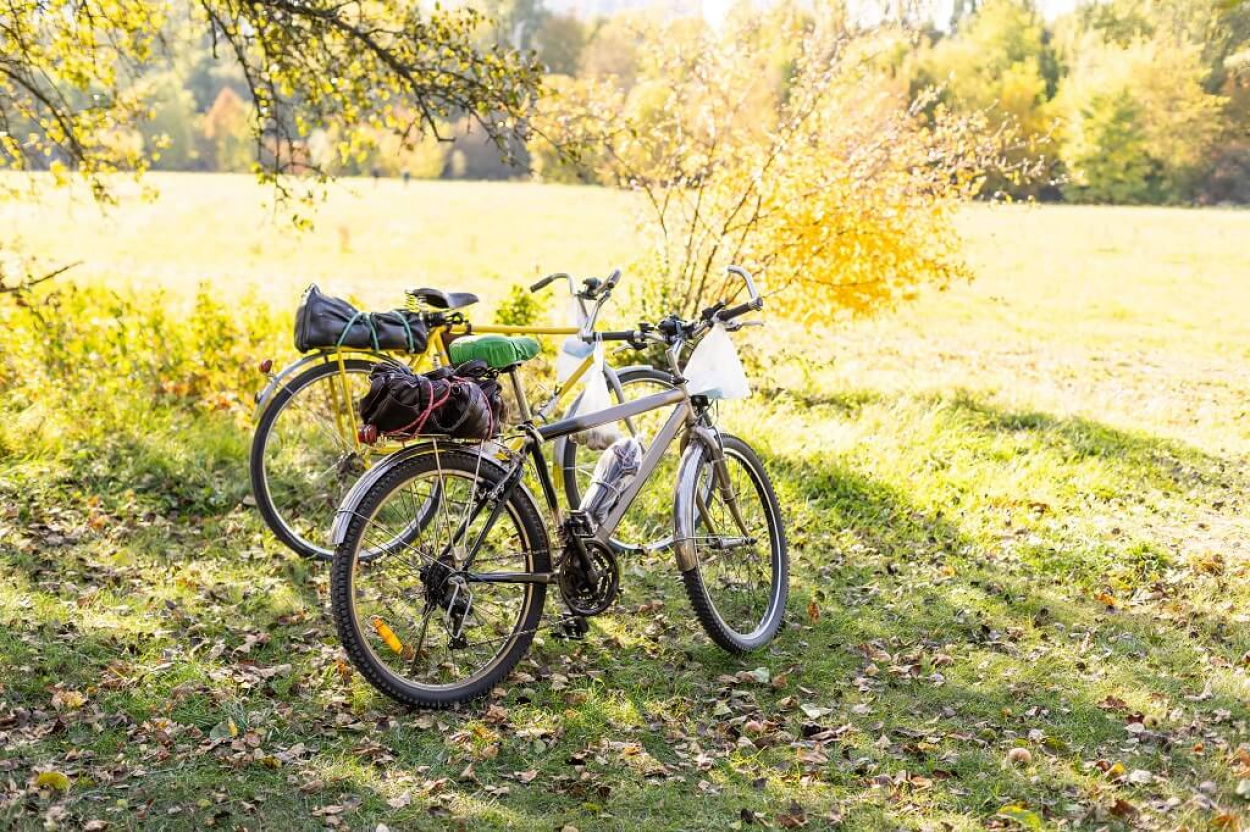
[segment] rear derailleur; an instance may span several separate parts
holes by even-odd
[[[468,641],[464,634],[465,622],[472,607],[472,596],[463,577],[453,571],[454,559],[448,554],[435,561],[431,561],[418,571],[424,587],[427,609],[436,606],[445,611],[445,623],[449,637],[448,646],[453,649],[468,647]]]

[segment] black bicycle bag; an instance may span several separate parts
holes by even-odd
[[[308,287],[301,299],[295,318],[294,337],[296,349],[303,353],[314,349],[339,347],[420,353],[425,351],[428,341],[428,330],[420,314],[403,310],[375,313],[362,312],[343,299],[326,295],[314,284]]]
[[[419,375],[400,364],[380,362],[370,372],[370,391],[358,402],[363,426],[362,436],[368,440],[384,435],[405,438],[421,435],[446,435],[454,438],[483,440],[491,438],[498,433],[506,414],[500,386],[483,361],[470,361],[454,369],[446,367]]]

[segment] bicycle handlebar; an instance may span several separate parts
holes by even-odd
[[[626,341],[636,349],[644,349],[648,341],[663,341],[672,345],[675,341],[697,338],[718,323],[725,324],[749,312],[763,309],[763,301],[749,272],[739,266],[728,266],[726,272],[742,278],[747,288],[750,299],[733,307],[727,307],[727,301],[722,300],[703,310],[695,321],[684,321],[672,315],[654,324],[640,322],[638,330],[594,333],[593,337],[605,341]],[[620,278],[618,272],[614,272],[608,283]],[[739,328],[745,324],[739,324],[731,329]],[[588,332],[583,337],[588,338],[592,337]]]
[[[560,273],[553,273],[546,276],[530,286],[531,293],[541,290],[556,280],[561,279],[566,279],[571,281],[570,275],[562,272]]]
[[[758,302],[757,306],[751,308],[762,308],[762,299],[759,294],[753,279],[749,272],[745,269],[739,266],[733,265],[726,266],[726,273],[735,275],[742,278],[748,290],[749,297],[752,302]]]
[[[722,311],[715,317],[721,321],[728,321],[747,313],[758,309],[762,307],[762,298],[757,298]]]

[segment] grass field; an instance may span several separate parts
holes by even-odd
[[[25,311],[0,302],[0,660],[11,670],[0,678],[0,822],[17,827],[319,828],[718,829],[1243,828],[1250,805],[1250,289],[1250,213],[1148,209],[971,207],[960,217],[979,278],[882,317],[808,335],[779,327],[751,333],[758,395],[730,418],[764,453],[789,520],[794,568],[789,626],[770,650],[738,661],[722,654],[699,632],[666,558],[627,567],[624,597],[581,646],[544,642],[492,704],[439,715],[400,711],[345,668],[326,613],[327,574],[282,552],[246,504],[247,401],[259,378],[242,366],[267,353],[290,358],[287,314],[306,281],[385,305],[410,283],[467,286],[496,301],[512,280],[559,268],[588,273],[631,261],[638,245],[626,194],[522,185],[353,183],[329,200],[312,236],[271,223],[246,179],[169,176],[155,179],[166,196],[154,204],[126,202],[109,217],[60,196],[0,206],[0,245],[18,238],[48,264],[84,259],[64,304],[74,321],[49,337]],[[203,278],[228,300],[193,299]],[[136,288],[165,290],[159,301],[135,297]]]

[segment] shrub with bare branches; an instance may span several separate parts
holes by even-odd
[[[893,304],[924,284],[943,285],[968,275],[951,215],[956,205],[974,195],[986,171],[1002,166],[1011,129],[991,127],[983,116],[954,114],[935,104],[931,94],[909,99],[905,83],[892,78],[886,58],[902,35],[896,32],[855,33],[843,21],[774,14],[736,16],[720,32],[684,21],[641,38],[640,79],[627,91],[608,81],[565,82],[544,109],[544,129],[585,152],[580,161],[600,181],[635,189],[645,197],[644,225],[654,241],[654,280],[646,299],[690,314],[731,287],[720,286],[722,265],[734,261],[765,272],[775,307],[797,320],[828,319],[840,313],[864,313]]]

